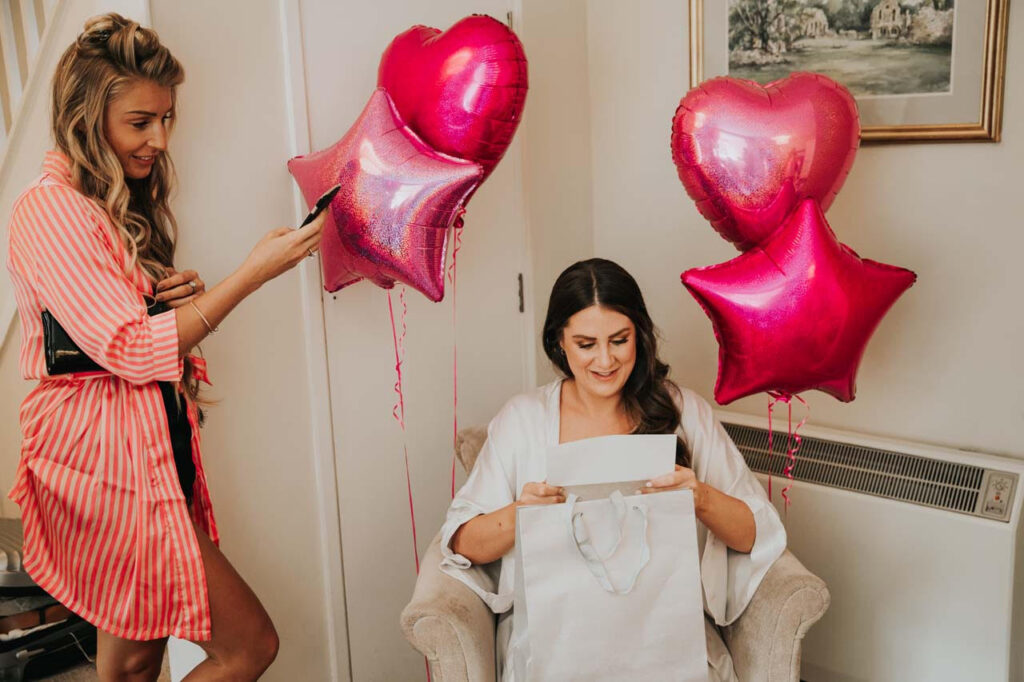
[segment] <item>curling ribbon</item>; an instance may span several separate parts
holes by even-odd
[[[457,292],[457,255],[461,246],[461,236],[464,225],[463,216],[466,208],[462,207],[459,212],[454,222],[454,232],[452,260],[448,270],[448,277],[451,284],[452,298],[453,357],[453,430],[451,474],[451,500],[455,497],[456,468],[458,435],[458,387],[457,354],[456,298]]]
[[[402,308],[400,320],[401,324],[401,334],[397,334],[391,291],[387,291],[388,308],[394,343],[396,380],[394,387],[396,398],[392,413],[401,428],[403,439],[403,447],[408,499],[412,532],[413,548],[417,576],[420,568],[418,554],[417,532],[408,453],[404,411],[404,400],[402,376],[402,367],[404,359],[404,342],[407,330],[406,318],[407,314],[407,305],[405,299],[405,287],[401,286],[399,290],[399,297]]]
[[[792,486],[796,461],[796,454],[802,441],[799,431],[808,421],[810,413],[810,407],[802,397],[780,392],[769,392],[770,400],[768,410],[768,448],[769,460],[773,453],[772,440],[773,436],[772,421],[773,407],[780,401],[787,405],[788,421],[787,457],[789,461],[785,465],[783,472],[790,482],[781,492],[784,502],[784,507],[787,512],[790,504],[788,493]],[[792,399],[799,401],[805,407],[805,416],[794,429],[792,422]],[[769,499],[772,500],[771,469],[769,463]]]

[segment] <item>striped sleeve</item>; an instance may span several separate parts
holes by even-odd
[[[175,310],[149,317],[136,288],[122,270],[104,234],[106,227],[95,214],[88,201],[72,188],[58,185],[41,185],[27,192],[16,207],[11,221],[10,236],[12,244],[16,242],[31,265],[31,275],[40,300],[83,351],[102,367],[134,384],[181,380]]]

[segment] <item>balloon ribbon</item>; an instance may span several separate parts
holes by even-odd
[[[791,481],[781,492],[784,502],[784,507],[787,512],[790,504],[790,499],[788,493],[792,486],[796,461],[796,454],[802,441],[799,431],[809,419],[810,408],[806,401],[800,396],[776,391],[768,391],[770,398],[768,409],[768,453],[769,461],[768,472],[769,478],[768,489],[769,499],[772,500],[772,482],[770,460],[773,454],[773,435],[772,420],[773,410],[778,401],[787,404],[788,422],[787,456],[788,460],[782,473]],[[793,428],[792,405],[793,399],[799,401],[805,408],[804,418]]]
[[[452,260],[448,270],[448,277],[451,284],[452,298],[453,355],[453,445],[451,471],[451,485],[450,492],[452,500],[455,496],[456,470],[458,434],[458,387],[457,354],[456,296],[457,292],[457,255],[461,246],[461,236],[464,225],[463,216],[466,208],[461,207],[454,222],[454,232]]]
[[[399,297],[402,308],[400,320],[401,324],[401,334],[397,334],[391,291],[387,291],[388,308],[394,343],[396,381],[394,385],[394,390],[396,394],[396,401],[393,407],[392,415],[398,423],[402,432],[405,469],[415,565],[417,576],[420,570],[418,553],[417,532],[413,496],[412,491],[405,422],[402,371],[402,365],[404,361],[404,342],[407,331],[406,317],[407,313],[407,305],[405,299],[406,286],[401,286],[399,290]]]

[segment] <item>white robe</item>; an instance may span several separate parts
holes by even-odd
[[[511,552],[490,565],[475,565],[449,547],[456,530],[474,517],[501,509],[518,499],[525,483],[546,480],[546,448],[559,443],[561,379],[509,400],[488,426],[488,436],[471,473],[451,505],[441,532],[442,570],[468,585],[500,617],[497,638],[499,681],[512,682],[511,657],[507,655],[510,639],[516,642],[510,617],[514,590],[514,560]],[[691,467],[699,480],[749,505],[756,524],[756,540],[750,553],[733,552],[698,520],[697,533],[705,614],[718,626],[729,625],[741,615],[770,566],[786,549],[786,533],[777,512],[722,426],[717,422],[708,403],[692,391],[681,387],[679,395],[672,391],[682,418],[677,433],[692,453]],[[709,681],[735,680],[730,657],[716,637],[709,637]]]

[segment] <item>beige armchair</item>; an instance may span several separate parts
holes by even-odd
[[[830,594],[824,582],[809,571],[787,550],[772,566],[742,616],[730,626],[720,629],[722,638],[731,655],[735,672],[742,682],[797,682],[799,678],[802,637],[822,616],[830,604]],[[401,614],[401,626],[408,641],[428,659],[434,682],[492,682],[496,679],[495,662],[495,617],[488,607],[465,585],[440,571],[441,553],[438,534],[433,540],[421,559],[421,567],[412,598]],[[466,471],[471,469],[486,436],[484,428],[471,428],[460,431],[455,452]]]

